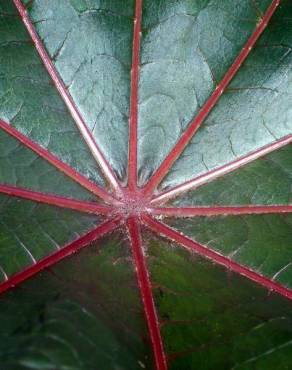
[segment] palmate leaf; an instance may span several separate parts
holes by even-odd
[[[292,313],[292,150],[291,79],[292,53],[292,5],[290,0],[51,0],[0,0],[0,366],[1,370],[55,369],[62,370],[155,369],[159,370],[226,369],[291,369]]]

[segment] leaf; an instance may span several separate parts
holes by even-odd
[[[116,233],[54,267],[9,293],[0,302],[1,331],[0,358],[2,366],[7,369],[92,369],[98,364],[101,368],[134,369],[145,367],[150,357],[146,346],[147,340],[144,323],[139,313],[140,302],[130,256],[122,236]],[[17,319],[14,312],[18,313]]]
[[[196,189],[185,194],[181,197],[173,200],[172,204],[176,206],[205,205],[210,205],[214,204],[221,205],[228,205],[261,204],[265,205],[274,204],[291,204],[291,184],[292,172],[291,163],[292,149],[290,145],[261,158],[229,174],[211,182],[202,188]]]
[[[21,21],[18,17],[15,7],[11,1],[6,2],[2,1],[0,10],[2,14],[1,19],[1,46],[3,50],[0,61],[1,65],[1,88],[0,92],[1,118],[8,122],[32,140],[46,148],[52,153],[88,177],[100,182],[99,172],[86,147],[80,137],[73,121],[64,104],[51,84],[50,78],[46,72],[31,41]]]
[[[291,59],[290,47],[292,40],[291,30],[292,26],[291,19],[285,15],[291,13],[291,5],[286,1],[274,16],[266,30],[251,52],[249,57],[222,96],[220,100],[184,153],[174,167],[175,174],[173,179],[171,171],[163,186],[176,185],[182,180],[186,180],[229,162],[291,133],[292,128],[291,113],[288,102],[291,95],[291,86],[289,82]]]
[[[155,286],[154,295],[162,324],[162,333],[166,349],[173,361],[170,368],[177,369],[188,369],[197,368],[212,369],[216,367],[224,369],[230,368],[239,369],[265,369],[284,368],[291,363],[291,306],[282,298],[273,294],[267,294],[266,290],[240,276],[226,272],[222,267],[215,266],[210,262],[196,256],[191,256],[172,243],[167,243],[148,234],[147,238],[149,247],[149,265]]]
[[[131,56],[132,21],[134,7],[132,0],[127,0],[122,3],[115,1],[103,2],[74,2],[67,0],[60,4],[56,2],[52,3],[37,1],[30,6],[30,14],[37,27],[40,36],[44,42],[51,57],[70,94],[73,98],[95,139],[110,163],[114,168],[119,177],[125,176],[127,156],[127,147],[130,82]]]
[[[87,215],[67,210],[9,197],[1,194],[0,199],[1,220],[0,221],[1,228],[0,239],[0,262],[2,274],[0,274],[1,282],[15,273],[22,270],[26,267],[34,264],[42,258],[56,251],[69,242],[77,239],[87,231],[91,229],[101,221],[100,217],[92,215]]]
[[[0,0],[0,356],[1,370],[57,369],[64,370],[155,369],[159,370],[224,369],[287,369],[291,367],[292,231],[292,139],[291,94],[292,6],[289,0],[66,0],[54,1],[30,0]]]
[[[31,189],[37,191],[41,191],[49,193],[53,193],[69,197],[73,194],[75,198],[86,200],[92,200],[94,199],[93,195],[75,182],[71,181],[68,177],[64,175],[53,166],[36,154],[19,143],[19,141],[15,139],[5,132],[1,130],[0,134],[1,156],[1,179],[3,184]],[[20,157],[22,161],[18,161]]]
[[[148,176],[153,172],[171,149],[186,128],[188,124],[206,101],[253,31],[259,19],[259,15],[251,1],[234,1],[225,0],[220,2],[216,1],[184,1],[178,3],[165,1],[160,2],[152,1],[144,2],[144,6],[148,5],[150,11],[146,11],[144,27],[144,37],[142,41],[141,59],[142,65],[140,83],[140,112],[141,158],[141,168],[148,169]],[[191,160],[192,166],[190,174],[194,175],[194,168],[199,169],[198,163],[194,163],[196,157],[192,155]],[[260,10],[264,11],[270,3],[266,1],[261,1]],[[187,169],[184,158],[184,166],[179,165],[185,179]],[[176,170],[175,178],[180,183],[181,179]],[[153,144],[160,149],[153,151]],[[207,153],[209,148],[203,148]],[[171,31],[176,28],[176,32]]]

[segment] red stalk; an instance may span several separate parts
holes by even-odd
[[[129,131],[129,148],[128,171],[128,187],[130,191],[137,190],[137,149],[138,137],[137,133],[138,127],[138,91],[139,75],[140,53],[140,36],[141,28],[142,6],[142,0],[136,0],[136,6],[134,24],[133,47],[132,61],[131,80],[131,87],[130,108]]]
[[[31,21],[26,9],[21,0],[13,0],[16,7],[31,38],[34,43],[40,57],[55,86],[73,118],[83,138],[87,144],[93,156],[99,165],[105,176],[108,181],[115,190],[119,192],[120,186],[115,175],[98,146],[83,118],[66,87],[50,58],[34,26]]]
[[[229,215],[248,215],[257,214],[292,213],[292,205],[265,205],[261,206],[253,205],[248,206],[220,206],[216,207],[212,206],[198,207],[168,207],[154,208],[149,211],[153,215],[160,215],[170,217],[185,217],[206,216]]]
[[[150,195],[156,188],[168,172],[171,167],[181,154],[189,143],[196,132],[220,98],[222,94],[249,54],[258,39],[266,27],[279,4],[281,0],[273,0],[267,11],[253,33],[250,37],[240,53],[231,66],[221,81],[192,122],[191,122],[174,147],[169,153],[144,188],[145,195]]]
[[[113,213],[114,209],[110,207],[96,203],[92,202],[82,201],[77,200],[56,195],[43,193],[30,190],[18,187],[8,185],[4,185],[0,184],[0,193],[6,194],[10,196],[19,197],[24,199],[38,202],[59,207],[76,210],[82,212],[98,214],[107,215],[105,214]]]
[[[2,129],[22,143],[24,145],[33,151],[48,162],[71,178],[90,191],[99,197],[108,202],[114,203],[117,202],[112,196],[103,189],[96,184],[92,182],[65,163],[60,160],[50,152],[34,142],[20,132],[12,126],[4,121],[0,119],[0,129]]]
[[[259,284],[268,289],[276,292],[286,297],[287,298],[292,299],[292,290],[285,287],[277,283],[272,280],[261,275],[248,268],[243,266],[220,254],[210,249],[187,237],[181,233],[174,229],[162,223],[155,220],[149,216],[144,216],[143,219],[149,228],[170,240],[175,242],[187,249],[192,250],[204,257],[209,259],[218,264],[222,265],[231,270]]]
[[[145,258],[142,246],[140,227],[139,223],[135,217],[130,217],[127,221],[127,225],[130,237],[131,245],[137,277],[144,307],[145,314],[149,331],[154,354],[155,362],[157,370],[166,370],[167,368],[166,360],[161,337],[160,332],[160,327],[157,316],[153,299],[150,280],[149,279]]]
[[[63,259],[75,253],[97,239],[114,230],[121,224],[121,219],[118,217],[105,222],[83,236],[69,244],[64,247],[53,254],[46,257],[40,260],[35,264],[26,268],[26,269],[10,277],[4,282],[0,284],[0,294],[3,293],[9,289],[14,287],[35,275],[41,271],[57,263]]]
[[[164,191],[157,196],[152,199],[151,204],[156,205],[160,204],[165,203],[168,199],[173,198],[184,192],[197,188],[217,178],[235,170],[249,163],[282,147],[292,143],[292,134],[282,138],[257,150],[237,159],[234,161],[215,169],[177,186],[169,190]]]

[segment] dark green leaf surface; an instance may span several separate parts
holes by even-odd
[[[282,215],[256,215],[234,216],[201,217],[178,219],[170,219],[165,221],[192,238],[214,249],[236,261],[291,288],[292,288],[292,214]]]
[[[288,204],[292,202],[292,144],[288,146],[253,162],[225,176],[221,177],[198,189],[190,191],[171,202],[171,204],[179,207],[195,205],[247,205],[251,204],[258,205],[271,205]]]
[[[218,103],[174,166],[163,183],[162,187],[173,186],[190,179],[209,170],[223,165],[258,148],[270,143],[292,132],[291,103],[292,92],[291,73],[292,56],[291,52],[292,42],[292,5],[290,0],[283,0],[264,33]],[[234,31],[233,35],[239,37],[239,32]],[[209,49],[213,49],[209,42]],[[240,4],[245,5],[240,0]],[[169,130],[173,132],[173,127]]]
[[[124,235],[115,233],[59,264],[49,271],[42,274],[5,295],[0,297],[0,317],[1,321],[0,342],[0,363],[3,370],[53,369],[64,370],[130,370],[149,369],[150,358],[141,305],[128,246],[124,241]]]
[[[101,221],[101,217],[72,211],[11,197],[0,194],[0,281],[4,281],[6,274],[8,278],[13,274],[23,270],[25,268],[34,264],[42,258],[55,252],[69,242],[77,239],[91,229]]]
[[[28,1],[30,15],[58,71],[68,88],[70,93],[93,134],[95,139],[109,162],[115,169],[119,177],[125,178],[128,147],[128,122],[132,37],[134,0],[86,1],[63,0],[50,2],[36,0],[32,2]]]
[[[292,320],[291,301],[272,293],[245,278],[227,271],[224,267],[215,266],[209,261],[185,251],[173,244],[167,243],[147,233],[148,261],[154,285],[155,300],[162,325],[162,334],[170,361],[170,369],[180,370],[203,369],[270,370],[276,370],[289,369],[292,365],[291,345],[292,341]]]
[[[165,221],[192,238],[230,257],[234,260],[278,281],[292,288],[292,256],[291,252],[292,238],[292,219],[290,215],[248,215],[241,216],[200,217],[176,220],[172,219]],[[176,199],[172,204],[178,207],[197,206],[203,205],[210,206],[218,205],[285,204],[291,204],[292,160],[292,146],[290,145],[250,164],[230,174],[216,180],[199,189],[189,192],[182,197]]]
[[[52,193],[64,196],[87,200],[97,200],[97,197],[82,187],[51,165],[45,160],[24,146],[19,141],[3,131],[4,130],[0,130],[0,184],[4,184],[21,187],[35,191],[39,191],[47,193]]]
[[[74,122],[56,90],[53,86],[51,80],[42,63],[12,1],[5,1],[1,0],[0,6],[0,118],[9,123],[31,139],[45,148],[71,166],[91,179],[103,184],[97,165],[93,159]]]

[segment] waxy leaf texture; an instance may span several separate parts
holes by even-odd
[[[289,0],[0,0],[0,370],[151,370],[280,370],[292,368],[292,52],[292,4]]]

